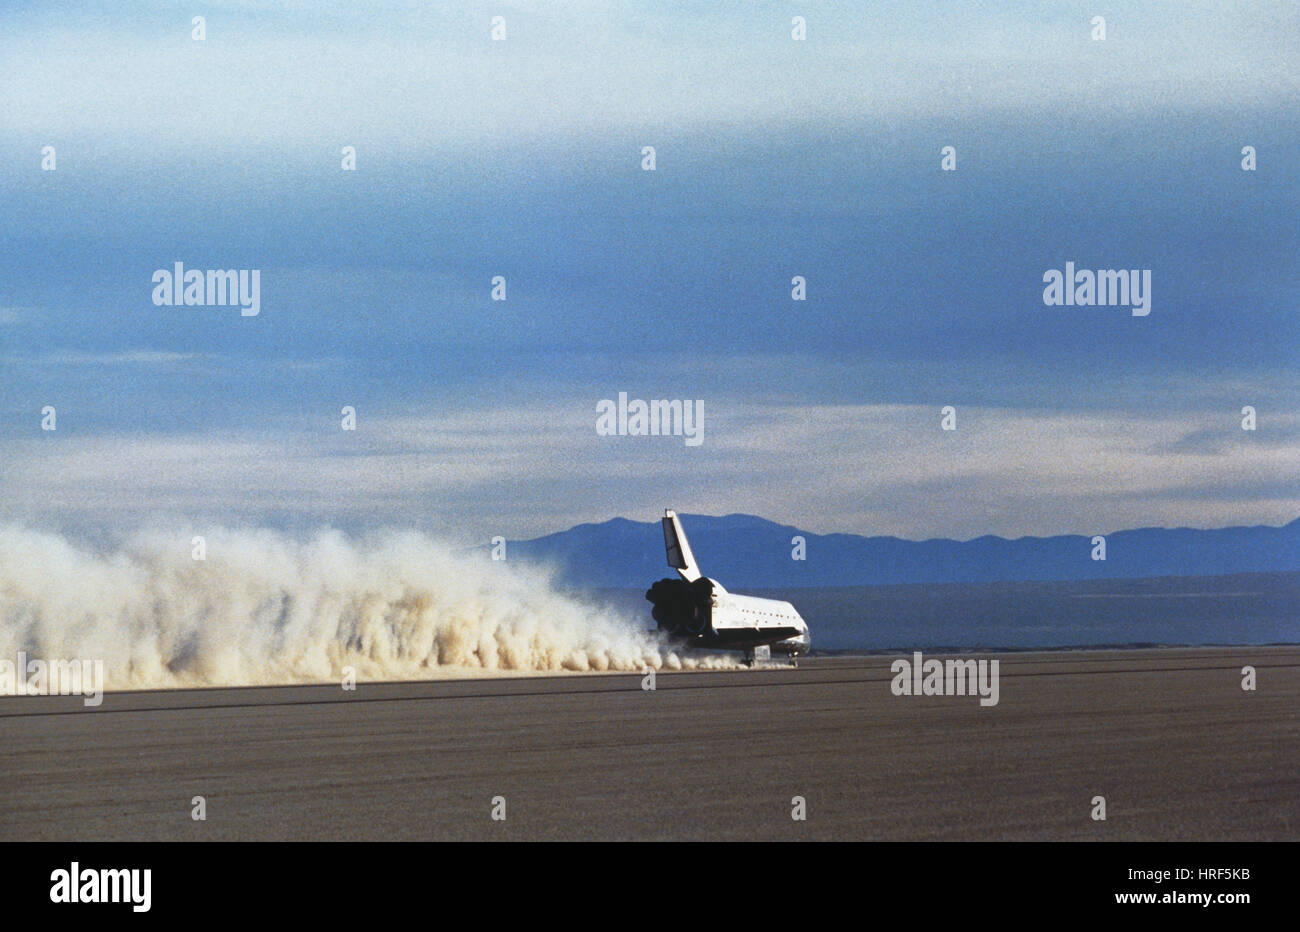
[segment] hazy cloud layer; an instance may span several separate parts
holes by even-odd
[[[500,533],[513,538],[541,535],[571,524],[622,515],[647,519],[666,506],[713,513],[754,512],[813,531],[888,534],[909,537],[1097,533],[1148,525],[1282,524],[1300,512],[1293,471],[1300,460],[1300,418],[1273,418],[1256,433],[1244,432],[1230,412],[1193,429],[1223,439],[1213,451],[1181,451],[1173,461],[1162,450],[1188,436],[1187,418],[1159,414],[1124,416],[1025,414],[1000,409],[960,408],[956,432],[942,432],[936,408],[898,405],[828,406],[757,406],[731,398],[706,403],[705,445],[688,449],[680,437],[597,437],[594,406],[550,402],[437,417],[370,419],[362,413],[355,434],[323,419],[315,431],[248,431],[235,435],[93,435],[11,441],[0,485],[0,509],[17,520],[51,519],[66,525],[178,522],[199,532],[205,522],[232,521],[305,527],[335,523],[351,528],[412,525],[471,544]]]

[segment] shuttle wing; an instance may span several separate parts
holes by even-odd
[[[677,570],[680,576],[688,582],[693,582],[701,577],[687,539],[676,514],[671,510],[666,510],[665,516],[662,520],[666,547],[668,564]]]

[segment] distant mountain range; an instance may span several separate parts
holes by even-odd
[[[986,536],[963,542],[944,539],[919,541],[843,534],[817,535],[751,515],[734,514],[725,516],[681,515],[700,569],[730,589],[884,585],[918,583],[1030,581],[1205,575],[1300,570],[1300,518],[1282,527],[1258,526],[1206,530],[1146,528],[1106,534],[1106,561],[1093,561],[1091,536],[1026,537],[1014,539]],[[508,558],[557,566],[562,583],[583,588],[643,587],[669,574],[660,524],[616,518],[599,524],[582,524],[557,534],[508,544]],[[796,535],[805,539],[806,560],[791,559]]]

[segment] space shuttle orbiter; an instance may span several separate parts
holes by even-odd
[[[702,575],[675,511],[667,510],[662,521],[668,565],[677,570],[680,579],[659,579],[645,594],[653,605],[652,614],[660,629],[689,646],[742,650],[750,663],[774,652],[795,657],[810,650],[810,637],[807,624],[789,602],[729,593],[718,581]]]

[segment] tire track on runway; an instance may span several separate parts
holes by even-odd
[[[128,708],[78,708],[0,713],[0,720],[76,715],[98,715],[320,706],[367,705],[375,703],[462,700],[499,698],[585,695],[602,693],[619,694],[642,691],[638,685],[625,688],[557,689],[436,695],[385,696],[273,701],[256,701]],[[743,680],[732,683],[673,683],[671,677],[664,677],[665,682],[673,684],[659,687],[665,691],[864,684],[886,683],[894,680],[895,673],[880,677],[856,677],[831,679],[823,677],[783,679],[779,681]],[[1058,676],[1087,676],[1237,670],[1233,667],[1211,666],[1165,666],[1095,670],[1048,670],[999,673],[1000,677],[1015,679]],[[1295,663],[1251,664],[1257,669],[1300,669],[1300,661]],[[644,674],[625,674],[638,682]],[[286,684],[287,688],[312,688],[310,684],[305,686]],[[753,672],[760,675],[765,672],[786,673],[785,670]],[[723,675],[742,676],[747,675],[730,673]],[[244,687],[254,689],[266,687]]]

